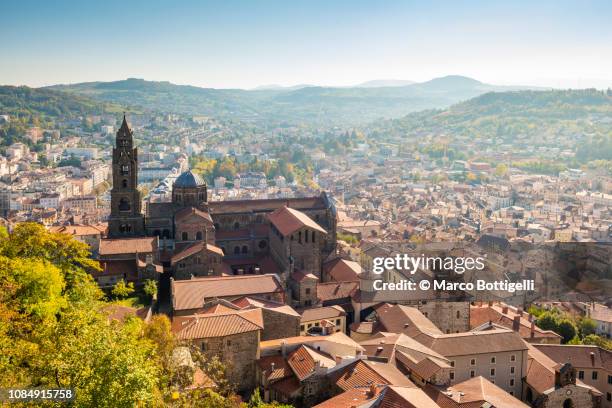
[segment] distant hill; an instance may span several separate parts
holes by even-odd
[[[132,78],[113,82],[95,82],[54,86],[50,89],[86,96],[105,101],[150,109],[187,114],[197,114],[244,120],[271,120],[328,124],[362,123],[381,118],[397,118],[411,112],[435,108],[443,108],[486,92],[511,89],[487,84],[465,77],[445,77],[423,83],[391,87],[324,87],[310,86],[293,89],[272,87],[252,90],[232,89],[216,89],[172,84],[168,82],[155,82]]]
[[[361,83],[355,86],[356,87],[364,88],[387,87],[391,87],[404,86],[411,85],[415,83],[414,81],[404,80],[382,79],[380,80],[373,80]]]
[[[9,114],[14,120],[20,118],[26,120],[30,120],[36,118],[39,120],[52,120],[58,118],[68,118],[80,116],[88,114],[98,114],[106,112],[118,112],[122,109],[117,105],[106,103],[102,103],[98,100],[75,94],[71,94],[51,89],[43,88],[31,88],[23,86],[18,87],[10,86],[0,86],[0,114]]]
[[[497,140],[502,143],[525,145],[525,148],[534,149],[540,144],[569,148],[576,148],[576,159],[581,163],[593,160],[612,160],[612,91],[587,90],[568,90],[493,92],[484,94],[442,110],[434,110],[412,113],[402,118],[378,125],[386,130],[381,133],[405,135],[406,138],[414,137],[432,137],[434,141],[436,136],[455,137],[464,137]]]

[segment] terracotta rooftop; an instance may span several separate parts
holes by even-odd
[[[335,305],[331,306],[325,307],[318,307],[306,309],[301,311],[301,323],[314,320],[333,319],[346,315],[346,313],[342,307]]]
[[[290,306],[282,303],[260,299],[253,297],[242,297],[231,302],[242,309],[256,308],[260,308],[269,310],[293,316],[299,316],[301,315]]]
[[[188,257],[198,253],[204,250],[208,252],[214,253],[220,256],[224,255],[222,249],[214,245],[209,244],[203,241],[198,241],[197,242],[189,243],[181,246],[177,245],[174,253],[171,258],[171,263],[173,264]]]
[[[194,215],[205,219],[211,223],[212,223],[212,219],[209,213],[193,207],[190,207],[179,210],[175,215],[175,219],[178,221],[189,216]]]
[[[449,387],[446,390],[442,391],[430,386],[425,387],[425,391],[440,407],[447,408],[463,408],[470,407],[479,408],[485,406],[489,406],[497,408],[528,408],[529,406],[525,404],[502,389],[481,376],[478,376]]]
[[[99,252],[100,256],[126,254],[134,254],[138,252],[142,254],[155,252],[157,237],[142,237],[140,238],[128,238],[106,239],[100,240]]]
[[[393,365],[386,363],[382,363],[366,360],[358,360],[329,374],[330,380],[343,390],[346,390],[360,386],[379,385],[384,384],[417,387]]]
[[[181,317],[177,317],[173,319],[172,329],[176,334],[177,339],[181,340],[192,339],[199,339],[215,337],[221,337],[263,329],[263,320],[260,309],[245,311],[228,311],[221,313],[210,313]]]
[[[432,335],[423,334],[416,337],[415,339],[429,348],[447,357],[454,356],[479,354],[527,350],[526,344],[518,334],[510,330],[498,329],[479,332],[467,332],[450,334]]]
[[[337,282],[350,281],[357,281],[362,271],[361,265],[358,262],[337,258],[333,260],[328,262],[323,265],[323,271],[329,275],[332,280]]]
[[[357,290],[359,286],[359,282],[332,282],[328,283],[317,283],[317,296],[320,301],[327,301],[344,298],[348,298]]]
[[[209,202],[209,208],[212,214],[244,213],[259,212],[269,212],[284,206],[288,205],[293,208],[300,209],[314,209],[312,208],[322,209],[327,208],[322,196],[316,197],[295,198],[283,199],[242,200],[214,201]]]
[[[282,294],[284,291],[276,276],[271,274],[263,275],[248,275],[234,276],[194,278],[187,280],[172,280],[171,287],[173,298],[173,310],[196,309],[202,307],[207,299],[230,297],[238,297],[250,295],[259,295],[277,292]]]
[[[415,337],[418,333],[441,334],[443,333],[426,317],[416,308],[400,305],[392,305],[394,306],[378,309],[376,313],[379,321],[387,332],[400,333],[404,333],[411,337]]]
[[[305,214],[295,209],[284,206],[277,209],[267,216],[269,220],[278,230],[282,235],[287,236],[302,228],[306,228],[314,230],[327,235],[327,231],[320,226],[313,220]]]
[[[293,376],[293,372],[291,368],[287,362],[286,358],[281,355],[275,355],[271,356],[264,356],[257,360],[257,364],[264,374],[268,381],[277,381],[281,379]]]
[[[54,226],[50,227],[49,230],[54,233],[63,233],[75,236],[96,235],[104,235],[107,230],[107,225],[103,224],[97,224],[95,225],[76,225]]]
[[[577,368],[604,369],[612,372],[612,352],[593,345],[562,345],[534,344],[533,346],[557,363],[562,364],[568,362]]]
[[[516,309],[495,303],[491,306],[485,304],[480,306],[478,305],[470,307],[470,328],[473,329],[490,322],[513,330],[514,318],[518,316],[519,322],[519,333],[521,337],[526,339],[531,337],[531,332],[532,322],[528,320],[528,314],[524,311],[522,316]],[[549,338],[562,338],[557,333],[547,330],[543,330],[534,324],[534,337],[540,338],[544,337]]]
[[[287,364],[289,365],[299,381],[302,381],[311,375],[315,371],[316,363],[320,364],[320,366],[330,368],[336,365],[335,361],[329,356],[314,350],[306,345],[302,345],[289,354],[287,358]]]

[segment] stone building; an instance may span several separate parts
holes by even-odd
[[[153,256],[175,280],[188,279],[193,276],[219,276],[223,274],[256,274],[273,273],[278,275],[284,287],[288,289],[292,274],[297,272],[307,275],[311,274],[320,279],[323,261],[334,251],[336,244],[336,212],[334,204],[325,193],[314,197],[262,200],[248,200],[209,202],[206,182],[202,178],[190,171],[183,172],[173,183],[171,202],[148,202],[145,215],[141,210],[141,197],[137,188],[138,176],[138,152],[133,141],[133,134],[124,116],[122,124],[116,135],[116,145],[113,149],[113,187],[111,191],[111,211],[109,219],[109,238],[120,239],[149,236],[159,238],[158,252]],[[312,300],[317,300],[313,291]]]
[[[236,310],[212,308],[191,316],[174,317],[172,324],[172,328],[178,340],[190,340],[206,354],[210,356],[217,356],[226,368],[226,376],[229,382],[237,386],[238,391],[248,392],[255,387],[255,364],[259,356],[259,349],[260,333],[263,328],[263,321],[260,309]]]

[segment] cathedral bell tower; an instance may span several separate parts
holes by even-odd
[[[132,131],[128,125],[124,114],[122,125],[116,135],[116,145],[113,149],[112,165],[113,185],[111,192],[111,214],[110,212],[108,234],[110,238],[144,236],[144,218],[141,212],[141,200],[140,193],[137,188],[138,173],[137,149],[133,145]]]

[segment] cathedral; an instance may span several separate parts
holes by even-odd
[[[120,279],[141,283],[143,279],[156,278],[165,273],[176,279],[187,279],[200,276],[209,276],[275,273],[287,286],[305,277],[320,280],[322,263],[336,251],[336,211],[332,202],[324,192],[318,196],[302,198],[224,201],[208,201],[206,181],[191,171],[182,172],[173,185],[171,202],[152,202],[147,204],[144,213],[138,185],[138,152],[133,141],[133,134],[124,116],[122,124],[116,135],[116,145],[113,149],[112,161],[113,186],[111,192],[111,211],[109,219],[108,238],[101,241],[99,257],[105,271],[95,278],[103,286],[109,286]]]

